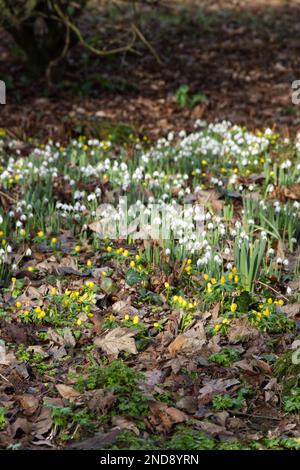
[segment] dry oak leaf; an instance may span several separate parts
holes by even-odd
[[[63,384],[57,384],[56,387],[59,393],[62,397],[63,398],[70,400],[71,400],[80,396],[80,393],[72,388],[73,387]]]
[[[162,425],[165,429],[170,430],[173,425],[179,423],[186,422],[189,418],[187,414],[176,408],[163,403],[155,402],[150,404],[150,408],[153,415],[151,421],[158,421],[158,423]]]
[[[186,353],[194,353],[202,349],[202,348],[206,342],[206,335],[203,322],[199,320],[193,327],[187,330],[182,334],[178,335],[175,339],[169,346],[168,348],[171,355],[174,356],[180,351],[184,351]]]
[[[132,354],[136,354],[138,353],[135,342],[134,338],[133,338],[137,331],[132,329],[126,328],[117,327],[107,333],[105,337],[99,337],[94,340],[94,344],[103,350],[106,354],[111,355],[117,357],[119,353],[123,351],[128,352]]]
[[[32,395],[28,394],[26,394],[22,395],[16,396],[16,398],[20,404],[20,405],[24,411],[25,416],[30,416],[34,414],[36,411],[39,405],[39,399],[36,397]]]
[[[228,339],[230,343],[234,344],[240,342],[245,342],[251,339],[255,338],[259,336],[259,331],[253,326],[249,322],[246,318],[238,318],[231,321],[229,330],[228,335]]]

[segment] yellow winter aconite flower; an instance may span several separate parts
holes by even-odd
[[[44,236],[44,233],[41,229],[38,233],[37,231],[37,235],[40,239],[41,238]]]
[[[234,277],[234,282],[237,283],[238,283],[239,279],[239,277],[240,276],[236,275]]]
[[[221,326],[221,325],[218,324],[214,326],[214,331],[217,332],[220,330]]]
[[[39,307],[37,307],[34,309],[35,313],[40,314],[42,310],[41,311],[41,307],[37,306]]]
[[[237,309],[237,304],[236,303],[232,303],[230,309],[233,314]]]
[[[158,322],[156,322],[153,324],[154,328],[159,328],[159,326],[160,326]]]
[[[130,267],[133,268],[135,267],[135,261],[131,260],[133,261],[130,261]]]
[[[40,319],[44,318],[46,314],[45,311],[42,310],[38,315],[39,320]]]
[[[130,316],[127,314],[125,314],[124,319],[124,320],[129,321],[130,320]]]
[[[129,253],[129,251],[128,250],[124,250],[123,255],[124,257],[128,257]]]
[[[57,292],[55,287],[52,287],[51,290],[51,295],[54,295],[52,296],[56,295],[56,291]]]
[[[210,277],[206,274],[205,275],[204,273],[203,278],[206,282],[209,278]]]
[[[33,268],[34,267],[31,266],[27,267],[27,270],[30,272],[34,271],[33,270]]]
[[[93,288],[95,284],[94,283],[93,281],[86,281],[85,285],[90,288]]]
[[[170,288],[170,284],[167,282],[165,282],[164,285],[166,289],[169,289]]]
[[[141,258],[140,255],[136,255],[135,258],[136,261],[140,261]]]
[[[223,318],[222,324],[226,325],[229,324],[229,319],[225,318],[224,320]]]
[[[232,273],[235,274],[237,273],[237,268],[235,267],[232,268]]]
[[[228,278],[231,282],[233,278],[233,273],[229,273],[228,276]]]
[[[138,324],[139,322],[139,318],[136,314],[133,319],[133,324]]]
[[[86,264],[88,268],[89,266],[89,268],[92,267],[92,261],[90,260],[88,260]]]
[[[29,311],[25,310],[24,312],[23,310],[23,314],[25,317],[29,315]]]
[[[207,283],[207,291],[208,293],[212,293],[213,292],[212,285],[211,283]]]
[[[223,275],[220,280],[220,284],[223,285],[225,284],[225,278]]]
[[[80,319],[78,319],[76,323],[79,327],[82,323],[82,320]]]
[[[54,244],[56,244],[57,240],[57,238],[56,237],[52,237],[51,239],[51,243]]]
[[[110,246],[109,245],[106,249],[109,254],[112,250],[112,247]]]
[[[19,308],[21,307],[21,302],[17,301],[15,304],[16,307]]]
[[[266,316],[270,316],[270,311],[267,307],[263,312],[264,315]]]
[[[80,252],[81,248],[80,245],[76,245],[74,249],[76,253],[77,251],[77,253]]]
[[[106,271],[102,271],[101,274],[104,278],[105,277],[107,276],[107,272]]]
[[[273,302],[272,298],[268,298],[267,301],[268,304],[272,304]]]
[[[211,278],[210,283],[211,281],[212,286],[213,285],[217,284],[217,280],[215,278]]]
[[[21,229],[20,233],[22,237],[25,237],[26,235],[26,230],[25,229]]]

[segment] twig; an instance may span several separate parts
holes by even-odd
[[[257,280],[256,283],[257,283],[264,286],[265,287],[269,288],[271,290],[279,296],[283,298],[288,302],[289,300],[288,298],[279,292],[277,291],[272,287],[265,283],[261,281]]]
[[[246,413],[230,410],[228,410],[231,414],[239,416],[243,416],[252,418],[253,419],[262,419],[269,420],[280,421],[280,418],[268,416],[260,415],[254,415]]]
[[[7,382],[10,383],[8,379],[0,373],[0,377]]]
[[[80,30],[76,27],[74,23],[73,23],[64,15],[56,3],[54,7],[58,15],[63,21],[75,33],[79,40],[82,45],[92,52],[98,55],[102,56],[106,56],[118,53],[127,51],[131,49],[136,39],[137,35],[135,31],[133,31],[133,35],[131,41],[125,46],[120,47],[115,49],[107,50],[101,50],[94,47],[87,43],[83,37]]]
[[[68,24],[66,24],[66,34],[64,47],[61,54],[56,58],[50,62],[47,68],[46,72],[46,76],[49,88],[50,87],[52,86],[51,74],[52,68],[56,65],[64,58],[68,51],[70,43],[70,28]]]
[[[154,48],[151,44],[145,37],[143,34],[135,24],[132,24],[132,28],[133,30],[140,39],[146,46],[150,51],[160,65],[162,65],[162,61]]]

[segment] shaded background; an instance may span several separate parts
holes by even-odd
[[[135,12],[122,2],[92,1],[79,22],[83,35],[91,43],[107,47],[124,44],[129,37],[128,28],[133,15],[143,33],[160,58],[161,65],[142,41],[137,41],[133,51],[103,58],[98,57],[80,45],[73,46],[62,63],[50,89],[45,77],[33,78],[21,51],[6,32],[0,31],[0,78],[7,83],[7,106],[0,106],[0,125],[19,138],[36,137],[46,139],[50,136],[62,141],[82,133],[96,137],[108,134],[145,133],[154,138],[173,129],[192,129],[196,119],[214,120],[227,119],[251,128],[274,126],[284,134],[292,133],[299,124],[299,108],[291,103],[291,82],[300,78],[299,62],[300,58],[300,1],[252,0],[220,1],[200,0],[170,1],[166,0],[151,6],[138,6]],[[200,94],[203,99],[194,106],[179,106],[175,95],[181,85],[188,85],[190,94]]]

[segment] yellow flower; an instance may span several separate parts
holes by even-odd
[[[192,260],[190,259],[188,259],[187,262],[188,265],[191,265],[192,264]]]
[[[41,238],[44,236],[44,233],[41,229],[38,233],[37,231],[37,235],[40,239]]]
[[[79,327],[82,323],[82,320],[80,319],[78,319],[76,323]]]
[[[206,165],[207,163],[207,162],[204,158],[201,162],[202,165]]]
[[[129,313],[128,315],[127,313],[124,317],[124,320],[129,321],[130,319]]]
[[[56,291],[57,292],[55,287],[52,287],[51,290],[51,295],[54,295],[52,296],[56,295]]]
[[[23,314],[25,317],[29,315],[29,311],[25,310],[24,312],[23,310]]]
[[[225,284],[225,278],[223,275],[220,280],[220,284],[223,285]]]
[[[133,268],[135,267],[135,261],[131,260],[133,261],[130,261],[130,267]]]
[[[90,288],[93,288],[94,286],[94,282],[92,281],[86,281],[85,285]]]
[[[272,304],[273,302],[272,298],[268,298],[267,301],[268,304]]]
[[[282,305],[280,306],[284,305],[284,301],[281,299],[279,299],[277,303],[279,304],[277,305]]]
[[[207,291],[208,293],[212,293],[213,289],[212,291],[212,285],[213,284],[209,283],[207,285]]]
[[[26,230],[22,229],[20,232],[21,236],[25,237],[26,235]]]
[[[17,301],[15,304],[16,307],[19,308],[21,307],[21,302]]]
[[[80,253],[81,248],[80,245],[76,245],[74,249],[76,250],[74,251],[78,253],[79,251]]]
[[[136,261],[140,261],[140,257],[141,259],[140,255],[137,254],[135,257]]]
[[[107,249],[106,249],[109,254],[112,250],[112,247],[110,246],[108,246]]]
[[[266,308],[263,312],[263,313],[265,316],[269,316],[270,314],[270,312],[268,308]]]
[[[234,168],[233,171],[234,174],[237,174],[238,172],[238,168]]]
[[[89,266],[89,269],[92,265],[92,261],[90,260],[88,260],[86,264],[88,268]]]
[[[232,268],[232,273],[235,274],[237,273],[237,268],[235,267]]]
[[[173,301],[176,302],[178,301],[178,296],[176,295],[173,296]]]
[[[154,328],[159,328],[160,324],[157,322],[156,322],[153,324]]]
[[[221,325],[218,324],[214,326],[214,331],[217,332],[220,330],[221,326]]]
[[[236,303],[232,303],[230,309],[233,314],[237,309],[237,304]]]
[[[103,277],[106,277],[107,276],[107,272],[106,271],[102,271],[101,273]]]
[[[42,310],[38,315],[39,320],[40,319],[44,318],[46,314],[45,311]]]
[[[56,244],[57,240],[57,238],[56,237],[52,237],[51,239],[51,243],[54,244]]]
[[[189,309],[193,309],[194,308],[194,304],[190,302],[189,304],[188,302],[188,307]]]
[[[206,282],[207,281],[209,277],[206,273],[205,275],[204,273],[203,278]]]
[[[27,270],[30,272],[34,271],[33,270],[33,268],[34,267],[31,266],[27,267]]]
[[[139,318],[136,314],[133,319],[133,324],[138,324],[139,322]]]
[[[128,250],[124,250],[123,255],[124,257],[128,257],[129,253],[129,251]]]
[[[215,278],[211,278],[211,284],[214,285],[218,282],[217,281]]]
[[[40,314],[42,310],[41,311],[41,307],[37,306],[39,307],[37,307],[34,309],[35,313]]]
[[[224,320],[223,318],[222,324],[226,324],[225,325],[229,324],[229,319],[225,318]]]
[[[166,289],[169,289],[170,288],[170,284],[167,282],[165,282],[164,285]]]
[[[231,273],[229,273],[228,278],[231,282],[233,278],[233,274]]]
[[[93,318],[94,314],[93,316],[93,313],[89,313],[86,315],[90,318]]]
[[[236,275],[234,277],[234,282],[237,283],[238,283],[239,279],[239,277],[240,276]]]
[[[13,278],[12,276],[11,281],[13,284],[16,283],[17,280],[14,276]]]

